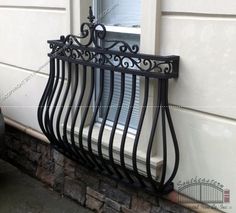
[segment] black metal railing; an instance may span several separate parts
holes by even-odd
[[[82,24],[80,36],[71,35],[61,36],[60,40],[48,41],[52,50],[49,54],[50,60],[50,75],[38,109],[38,121],[43,132],[57,150],[87,167],[133,185],[142,187],[160,194],[170,192],[173,188],[172,181],[176,174],[179,162],[179,151],[175,132],[170,113],[168,102],[168,80],[178,77],[179,56],[169,56],[165,57],[138,53],[139,48],[135,45],[131,46],[124,41],[106,41],[106,28],[101,24],[93,23],[94,18],[90,7],[89,23]],[[154,141],[159,119],[161,119],[161,131],[163,155],[160,176],[153,173],[158,170],[152,162]],[[143,96],[136,131],[129,141],[129,134],[130,122],[132,118],[137,91],[137,80],[143,83]],[[173,169],[170,175],[166,178],[167,162],[167,137],[166,133],[167,123],[171,134],[175,157]],[[129,98],[130,98],[124,125],[118,138],[119,120],[124,102],[124,94],[127,89],[126,80],[127,76],[132,78]],[[108,130],[107,125],[108,116],[113,106],[115,73],[119,73],[120,79],[118,103],[115,108],[114,119]],[[156,102],[152,108],[154,115],[150,121],[151,128],[147,129],[144,122],[147,117],[150,98],[150,82],[157,85]],[[109,73],[109,94],[106,98],[106,106],[101,105],[104,92],[104,72]],[[142,141],[145,157],[139,157],[139,146]],[[101,107],[105,107],[102,120],[97,121]],[[140,137],[144,131],[148,138]],[[96,87],[96,79],[99,79],[99,87]],[[126,145],[130,146],[128,154]]]

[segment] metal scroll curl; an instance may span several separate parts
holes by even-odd
[[[70,34],[64,38],[64,43],[70,46],[70,45],[75,44],[80,47],[88,47],[92,45],[96,48],[102,49],[106,51],[116,48],[121,52],[126,53],[124,52],[136,53],[140,50],[139,49],[138,45],[134,45],[130,46],[127,42],[123,41],[111,40],[106,40],[106,33],[107,35],[106,29],[104,25],[99,23],[93,23],[93,20],[94,22],[91,6],[90,9],[90,16],[87,18],[91,21],[88,23],[83,23],[81,26],[80,31],[80,35],[78,36]],[[106,44],[105,46],[103,45]]]

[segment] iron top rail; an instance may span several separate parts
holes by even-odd
[[[178,78],[179,68],[179,56],[160,56],[144,54],[123,51],[111,50],[107,50],[107,48],[101,48],[90,46],[78,45],[71,42],[67,43],[68,38],[76,39],[76,36],[70,35],[66,37],[62,36],[60,40],[52,40],[48,41],[52,50],[48,55],[51,58],[56,58],[61,59],[78,64],[81,64],[89,66],[96,67],[103,69],[113,70],[118,72],[122,72],[154,78],[166,79],[173,78]]]

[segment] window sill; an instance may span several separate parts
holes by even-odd
[[[132,34],[141,35],[141,28],[139,27],[130,27],[116,26],[106,25],[106,31],[109,32],[121,33],[125,33]]]
[[[132,169],[132,153],[134,141],[134,135],[130,134],[127,134],[124,153],[125,155],[125,161],[126,167]],[[120,130],[116,130],[113,143],[113,156],[116,163],[119,164],[120,162],[120,147],[122,136],[122,131]],[[109,140],[111,131],[111,127],[107,126],[104,129],[102,141],[102,152],[105,159],[110,159],[108,158],[109,144]],[[158,179],[160,172],[163,160],[158,156],[155,156],[151,157],[151,172],[154,179]],[[137,166],[140,174],[145,175],[146,175],[146,155],[144,151],[138,150],[137,153]],[[92,137],[92,148],[94,153],[97,154],[97,141],[100,129],[100,123],[95,123],[93,130]],[[85,149],[87,149],[87,141],[89,129],[89,126],[83,129],[83,144]],[[77,141],[79,129],[75,127],[75,141]],[[68,128],[68,136],[69,138],[70,128]]]

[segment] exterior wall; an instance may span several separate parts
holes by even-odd
[[[171,0],[164,0],[162,6],[161,31],[161,55],[175,54],[181,56],[179,79],[170,83],[169,99],[171,104],[184,107],[182,108],[172,108],[172,113],[180,146],[180,167],[175,182],[184,181],[197,177],[218,181],[231,190],[231,201],[229,205],[232,209],[223,210],[229,212],[235,212],[236,196],[236,186],[235,181],[236,177],[235,168],[236,163],[234,150],[236,149],[236,142],[235,144],[236,132],[236,97],[235,93],[236,89],[235,83],[236,77],[236,62],[235,58],[236,54],[236,12],[235,1],[231,0],[225,1],[217,1],[213,0],[201,1],[195,1],[183,0],[179,1]]]
[[[145,213],[159,213],[163,212],[184,213],[192,213],[190,211],[167,201],[151,195],[141,190],[134,189],[87,169],[70,160],[51,148],[49,145],[29,136],[22,132],[11,127],[7,126],[6,131],[5,144],[0,143],[0,153],[7,160],[23,170],[32,176],[37,178],[43,182],[48,186],[62,195],[70,198],[82,205],[96,212],[115,213],[121,212],[126,213],[132,213],[136,212]],[[2,145],[5,145],[5,149],[1,149]]]
[[[1,42],[0,65],[0,71],[1,75],[0,84],[0,95],[1,99],[5,99],[5,95],[10,95],[1,105],[4,115],[34,129],[39,130],[37,119],[37,107],[48,77],[48,59],[47,55],[48,51],[48,45],[46,41],[51,38],[58,38],[60,35],[69,33],[70,29],[70,16],[69,1],[65,0],[59,0],[55,1],[51,0],[41,0],[37,1],[29,0],[23,2],[12,0],[7,1],[0,0],[0,38]],[[17,86],[20,88],[15,91],[10,91]]]
[[[172,108],[173,118],[180,147],[181,160],[179,170],[175,182],[184,181],[197,177],[216,180],[231,190],[231,209],[225,211],[234,212],[236,200],[236,186],[235,182],[236,176],[235,168],[236,162],[234,155],[236,130],[236,99],[235,95],[236,65],[236,34],[235,26],[236,18],[236,3],[232,0],[223,1],[217,0],[200,0],[196,1],[182,0],[162,0],[162,7],[160,49],[160,54],[164,55],[175,54],[181,56],[180,71],[179,79],[171,82],[169,93],[170,103],[184,108]],[[46,40],[50,38],[57,38],[62,34],[66,34],[70,32],[78,33],[81,20],[81,13],[87,13],[87,9],[80,8],[79,1],[72,1],[72,8],[68,0],[41,0],[35,1],[29,0],[22,2],[14,0],[5,1],[0,0],[0,37],[1,45],[0,60],[0,95],[3,99],[5,94],[11,95],[1,105],[4,115],[34,129],[39,130],[36,113],[38,103],[48,77],[48,65],[41,69],[48,61],[47,57],[48,47]],[[17,84],[20,88],[13,92],[9,93]],[[28,76],[32,76],[27,82],[23,81]],[[34,174],[38,168],[34,167]],[[71,17],[75,22],[71,23]],[[171,158],[168,165],[171,166]],[[7,143],[12,142],[8,139]]]

